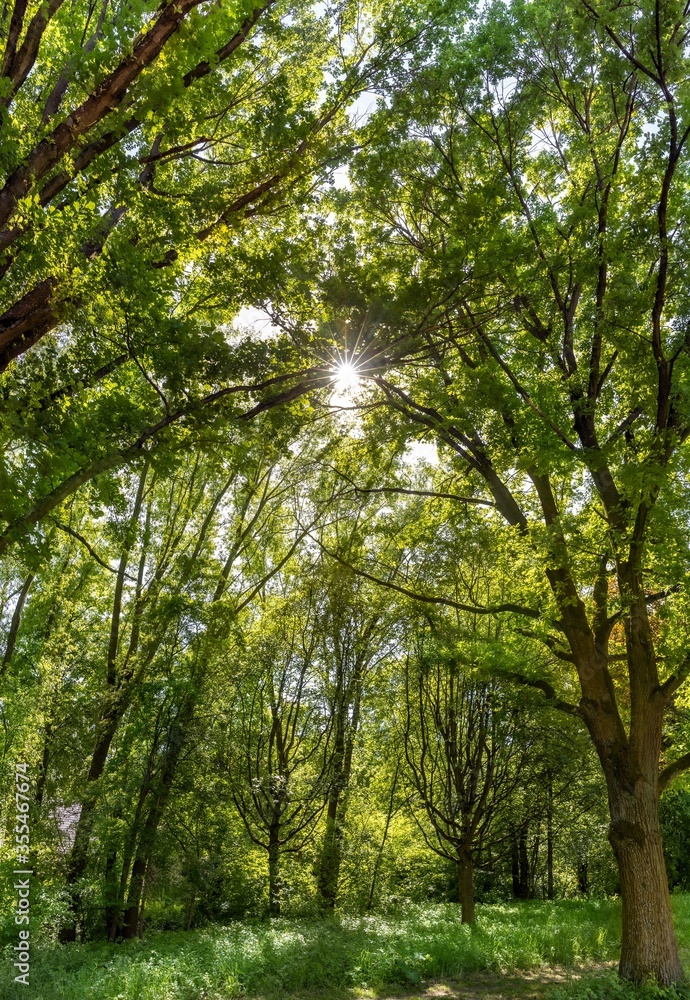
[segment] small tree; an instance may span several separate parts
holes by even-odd
[[[405,754],[411,779],[433,832],[431,837],[425,824],[417,821],[428,846],[438,854],[454,863],[458,872],[458,892],[463,922],[474,922],[474,870],[477,851],[489,847],[492,836],[492,825],[499,811],[505,807],[518,781],[525,756],[519,737],[521,713],[508,702],[505,694],[496,683],[479,680],[461,665],[458,655],[435,649],[406,664],[404,732]]]
[[[300,615],[296,606],[279,608],[276,602],[268,602],[260,627],[271,618],[272,634],[265,635],[250,649],[256,658],[249,675],[240,685],[230,737],[231,757],[230,776],[232,797],[251,840],[267,852],[269,873],[269,915],[279,916],[281,908],[281,856],[301,851],[326,805],[331,769],[331,721],[317,692],[312,672],[316,643],[312,604],[308,598],[305,615]]]

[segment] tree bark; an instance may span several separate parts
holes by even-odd
[[[336,902],[342,853],[342,828],[339,815],[339,791],[330,794],[326,819],[326,826],[319,867],[318,884],[322,906],[328,910],[334,910]]]
[[[280,869],[279,846],[280,830],[279,826],[272,826],[269,832],[269,845],[268,850],[269,872],[269,915],[273,917],[280,917],[281,902]]]
[[[461,919],[462,923],[473,923],[475,919],[475,907],[473,878],[474,868],[472,857],[469,853],[462,856],[458,865],[458,875],[459,901],[461,905]]]
[[[621,977],[638,983],[653,978],[664,986],[682,981],[684,977],[675,936],[658,813],[658,797],[656,789],[640,781],[632,790],[616,789],[611,801],[612,820],[608,835],[619,868],[622,894],[622,943],[619,973]]]

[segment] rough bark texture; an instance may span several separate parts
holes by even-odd
[[[641,781],[632,794],[622,789],[611,803],[612,820],[609,832],[609,837],[620,872],[623,915],[623,932],[619,971],[622,978],[639,982],[651,977],[666,985],[681,981],[683,976],[674,930],[658,813],[658,797],[654,788]]]

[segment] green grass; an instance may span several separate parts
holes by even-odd
[[[121,945],[98,944],[36,947],[31,958],[31,988],[15,985],[8,950],[0,971],[0,996],[6,1000],[32,997],[38,1000],[230,1000],[237,997],[274,996],[286,998],[298,991],[378,987],[384,984],[417,984],[426,979],[458,976],[482,969],[497,971],[615,959],[620,944],[620,907],[614,901],[561,901],[480,906],[476,925],[471,928],[460,924],[457,906],[411,906],[404,915],[302,921],[282,919],[269,923],[245,922],[186,933],[161,933]],[[690,897],[678,897],[676,902],[677,926],[687,963],[690,944]],[[583,992],[586,984],[580,983],[578,997],[597,1000],[619,995],[600,991],[604,980],[595,980],[591,996]]]
[[[687,986],[677,990],[662,990],[650,983],[639,989],[620,981],[614,971],[610,971],[604,975],[586,977],[565,987],[556,989],[549,993],[549,1000],[663,1000],[690,1000],[690,990]],[[672,897],[675,924],[680,954],[686,972],[690,974],[690,894]]]

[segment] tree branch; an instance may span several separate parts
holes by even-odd
[[[673,780],[686,770],[690,769],[690,751],[669,764],[661,770],[658,780],[659,795],[663,792]]]

